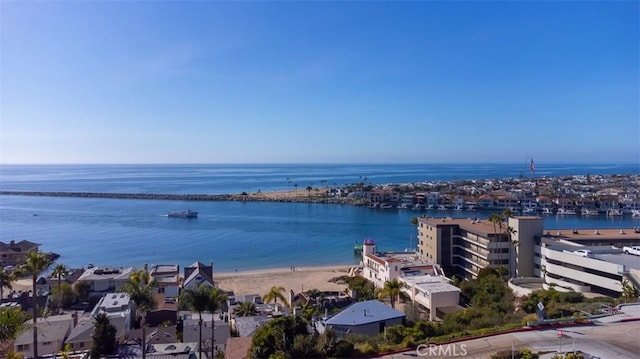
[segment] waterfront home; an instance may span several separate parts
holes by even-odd
[[[39,356],[54,355],[63,349],[63,345],[65,340],[70,333],[74,322],[72,315],[61,315],[51,316],[44,318],[38,318],[36,322],[38,338],[37,343]],[[13,344],[13,349],[16,354],[26,357],[33,357],[33,329],[29,327],[20,334]]]
[[[497,207],[501,209],[511,209],[513,210],[519,207],[519,201],[517,197],[511,194],[506,194],[508,195],[499,196],[497,197],[495,202]]]
[[[180,280],[179,273],[179,265],[174,265],[161,264],[157,265],[153,265],[150,270],[149,273],[150,278],[155,281],[157,285],[153,289],[155,293],[162,294],[167,298],[174,298],[178,297],[179,293]]]
[[[414,275],[414,274],[445,275],[440,267],[430,262],[420,259],[415,252],[392,252],[380,253],[376,252],[376,245],[374,239],[368,238],[363,241],[363,247],[361,263],[363,268],[362,273],[362,277],[372,282],[376,288],[383,288],[386,282],[396,280],[401,276],[409,274]]]
[[[176,324],[178,311],[177,298],[175,297],[168,297],[164,294],[158,293],[153,295],[157,305],[156,309],[147,312],[146,319],[147,324],[152,327],[161,325],[167,323]]]
[[[111,293],[119,290],[124,283],[136,269],[133,267],[122,267],[118,268],[114,267],[97,266],[88,268],[76,281],[85,281],[89,283],[91,291],[91,295],[98,295],[102,296],[106,293]]]
[[[109,319],[116,317],[121,317],[125,319],[125,324],[128,334],[128,329],[132,327],[135,321],[136,309],[135,303],[132,301],[127,293],[111,293],[103,296],[94,308],[91,314],[92,317],[96,317],[100,313],[105,313]]]
[[[370,300],[368,301],[358,302],[351,304],[335,315],[315,322],[315,329],[321,334],[328,328],[332,329],[338,336],[343,336],[347,334],[356,334],[370,336],[374,336],[385,332],[385,328],[396,325],[404,325],[406,317],[405,314],[377,300]]]
[[[213,261],[211,261],[209,267],[200,262],[196,261],[191,265],[184,268],[184,275],[183,288],[187,289],[191,289],[195,288],[199,285],[202,285],[211,287],[215,287],[215,283],[213,279]]]
[[[379,188],[374,188],[369,194],[369,201],[372,203],[399,203],[399,194],[392,189],[384,188],[385,189]]]
[[[16,242],[12,240],[8,243],[0,241],[0,266],[4,267],[9,266],[15,266],[23,264],[25,260],[28,253],[32,251],[37,251],[40,245],[26,240]]]
[[[253,336],[256,330],[273,319],[273,317],[264,315],[256,315],[258,316],[235,317],[231,318],[230,322],[232,330],[240,337],[249,337]]]
[[[554,200],[554,203],[560,208],[569,209],[573,210],[574,208],[574,203],[572,199],[570,198],[563,197],[559,197]]]
[[[601,197],[599,203],[599,210],[602,212],[606,212],[611,209],[619,209],[620,207],[617,197]]]
[[[478,207],[482,209],[490,209],[494,208],[494,202],[493,198],[490,195],[486,194],[481,196],[478,199]]]
[[[36,289],[38,293],[52,293],[52,290],[58,286],[58,278],[52,274],[54,273],[52,271],[47,275],[39,277],[36,282]],[[76,268],[74,269],[69,269],[67,275],[61,277],[60,280],[61,283],[66,283],[72,286],[81,276],[85,272],[85,268]]]

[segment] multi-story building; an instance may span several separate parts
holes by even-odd
[[[468,278],[475,278],[481,269],[488,267],[505,267],[511,278],[520,277],[542,277],[546,287],[554,286],[560,289],[613,295],[622,291],[622,279],[628,280],[630,284],[640,287],[640,257],[622,254],[622,246],[636,245],[640,244],[640,228],[630,229],[602,229],[580,230],[576,229],[545,231],[542,218],[534,216],[509,217],[508,222],[493,223],[485,219],[418,218],[419,239],[418,250],[423,259],[430,260],[441,265],[448,274]]]
[[[87,269],[76,281],[85,281],[89,283],[92,295],[110,293],[117,291],[136,269],[132,267],[119,267],[121,268],[95,266]]]

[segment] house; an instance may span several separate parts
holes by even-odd
[[[478,198],[478,204],[479,208],[488,209],[492,209],[494,206],[494,202],[492,197],[488,195],[483,195]]]
[[[316,322],[316,328],[319,333],[323,333],[327,328],[334,330],[339,336],[343,336],[347,334],[357,334],[370,336],[374,336],[384,332],[386,327],[397,325],[403,325],[405,321],[405,314],[377,300],[368,300],[370,301],[357,302],[347,307],[332,317],[321,321]]]
[[[212,287],[216,287],[213,278],[213,262],[211,261],[209,266],[207,266],[202,263],[198,261],[191,265],[184,268],[184,277],[183,288],[194,288],[200,285],[204,285]]]
[[[88,268],[78,279],[77,281],[87,281],[90,285],[91,295],[98,295],[102,296],[105,293],[110,293],[115,292],[119,289],[135,270],[133,267],[119,267],[121,268],[96,266]]]
[[[420,304],[429,310],[429,320],[434,321],[443,316],[438,316],[438,312],[442,312],[446,314],[457,311],[458,307],[460,292],[459,288],[451,284],[447,278],[443,276],[421,275],[409,275],[402,276],[398,279],[402,286],[401,290],[407,294],[411,298],[412,302]]]
[[[145,354],[146,359],[197,359],[197,342],[178,342],[174,341],[173,343],[166,343],[150,344]],[[141,347],[139,344],[120,345],[117,350],[117,358],[138,359],[143,358]]]
[[[156,309],[147,312],[146,319],[147,325],[152,327],[162,325],[163,323],[167,323],[176,324],[178,312],[177,307],[178,307],[177,303],[176,298],[172,297],[166,297],[165,294],[154,294],[154,298],[157,305]]]
[[[178,297],[180,280],[179,275],[179,265],[153,265],[149,273],[150,278],[158,284],[154,289],[155,293],[164,294],[168,298],[174,298]]]
[[[18,242],[12,240],[8,243],[2,242],[0,240],[0,266],[4,267],[7,266],[16,266],[24,263],[27,255],[30,252],[38,250],[40,244],[35,243],[25,240]]]
[[[103,296],[91,312],[90,316],[78,319],[78,323],[71,332],[66,342],[69,344],[72,350],[87,350],[91,348],[93,344],[92,336],[94,328],[94,318],[100,313],[104,313],[108,316],[109,322],[117,329],[116,338],[118,342],[124,343],[130,331],[135,320],[135,305],[126,293],[111,293]]]
[[[253,336],[256,330],[260,327],[273,319],[273,317],[265,315],[256,315],[258,316],[237,317],[233,317],[230,324],[233,331],[240,337],[249,337]]]
[[[39,277],[36,282],[36,289],[38,293],[52,293],[53,288],[57,288],[58,284],[58,278],[51,273],[47,274],[49,275]],[[85,272],[85,268],[76,268],[74,269],[69,269],[67,275],[60,278],[60,283],[66,283],[72,286],[81,276]]]
[[[58,315],[44,318],[38,318],[37,322],[38,348],[38,356],[42,356],[54,354],[63,349],[63,345],[65,340],[71,331],[74,321],[72,315]],[[13,350],[19,355],[26,357],[33,357],[33,328],[28,328],[13,342]]]
[[[228,322],[218,313],[213,314],[209,313],[201,313],[202,319],[202,340],[203,352],[207,348],[211,349],[211,331],[212,319],[214,322],[214,336],[215,344],[220,350],[224,351],[227,340],[230,336],[230,327]],[[188,342],[199,342],[199,330],[200,330],[198,313],[180,312],[180,316],[182,319],[183,337],[183,341]]]
[[[68,337],[65,343],[69,345],[71,351],[75,351],[90,350],[93,345],[93,340],[92,336],[94,332],[94,327],[95,323],[93,317],[89,316],[88,317],[80,318]],[[124,343],[129,330],[126,326],[126,320],[124,317],[115,316],[109,317],[109,321],[116,329],[116,342],[120,343]]]

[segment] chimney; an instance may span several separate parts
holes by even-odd
[[[10,248],[11,248],[13,249],[15,245],[15,241],[13,240],[11,240],[10,243]]]
[[[78,323],[78,316],[77,312],[73,311],[71,315],[73,320],[73,324],[72,329],[76,327]]]

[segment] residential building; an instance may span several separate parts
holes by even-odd
[[[177,298],[179,294],[180,279],[179,276],[179,265],[170,265],[163,264],[159,265],[152,265],[149,274],[150,278],[155,281],[157,284],[153,291],[158,294],[164,294],[166,298]]]
[[[40,245],[26,240],[16,242],[12,240],[8,243],[0,241],[0,266],[4,267],[9,266],[16,266],[24,263],[25,260],[28,253],[33,251],[37,251]]]
[[[79,277],[77,281],[87,281],[90,285],[91,291],[91,295],[98,295],[102,296],[106,293],[112,293],[118,291],[125,282],[136,269],[133,267],[122,267],[118,268],[114,267],[95,266],[89,268]]]
[[[63,345],[65,340],[70,333],[74,322],[72,315],[57,315],[38,319],[36,324],[38,337],[38,356],[54,355],[63,349]],[[34,353],[33,348],[33,328],[28,328],[20,334],[13,344],[13,349],[16,354],[26,357],[33,357]]]
[[[413,302],[419,304],[429,310],[429,319],[432,321],[443,318],[444,314],[452,313],[459,310],[458,304],[459,302],[460,289],[450,283],[450,282],[445,276],[419,275],[407,275],[399,277],[399,281],[402,285],[402,291],[406,293]]]
[[[215,287],[215,283],[213,279],[213,261],[211,261],[209,266],[207,266],[202,263],[198,261],[191,265],[184,268],[184,277],[183,288],[194,288],[200,285]]]
[[[48,275],[39,277],[36,282],[36,290],[40,293],[51,293],[54,287],[58,287],[58,279],[51,271]],[[66,283],[72,285],[78,280],[85,271],[85,268],[77,268],[73,269],[68,269],[68,275],[60,277],[60,283]]]
[[[386,327],[397,325],[403,325],[405,321],[405,314],[377,300],[368,300],[370,301],[357,302],[352,304],[330,318],[326,318],[315,323],[315,327],[318,332],[322,333],[328,328],[334,330],[338,336],[342,336],[349,334],[357,334],[370,336],[374,336],[384,332]]]
[[[527,261],[524,257],[519,259],[506,231],[507,226],[515,229],[517,238],[510,238],[519,242],[518,250],[531,249],[528,253],[533,253],[534,234],[542,231],[542,221],[530,221],[539,217],[530,217],[522,216],[509,219],[509,223],[495,224],[487,220],[473,219],[433,218],[422,217],[418,219],[418,247],[420,256],[425,260],[432,261],[442,266],[448,273],[464,278],[475,278],[481,269],[488,267],[506,267],[512,277],[533,275],[533,258]]]

